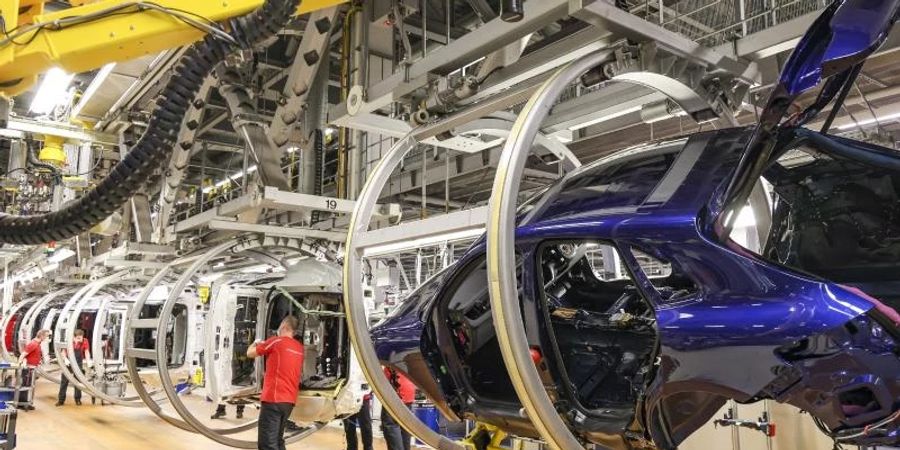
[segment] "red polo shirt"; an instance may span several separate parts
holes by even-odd
[[[295,404],[300,385],[304,354],[303,345],[294,338],[275,336],[257,345],[256,350],[258,355],[266,357],[266,366],[261,402]]]
[[[81,343],[75,343],[73,340],[73,349],[76,354],[80,352],[83,359],[90,350],[90,346],[89,342],[87,338],[83,338]],[[67,349],[63,347],[63,354],[67,353]]]
[[[385,375],[394,387],[404,404],[411,405],[415,400],[416,387],[410,379],[405,376],[402,372],[390,369],[385,366],[384,371]],[[393,377],[395,373],[397,377]]]
[[[28,366],[38,366],[41,364],[42,356],[42,352],[41,341],[37,339],[33,339],[26,345],[24,351],[26,355],[25,359]]]

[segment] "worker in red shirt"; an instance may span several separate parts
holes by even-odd
[[[84,336],[84,331],[80,329],[74,330],[73,345],[73,349],[74,363],[83,370],[85,359],[90,367],[91,364],[90,343]],[[59,407],[65,404],[69,380],[64,373],[61,377],[60,387],[58,395],[58,400],[55,406]],[[76,405],[81,405],[82,392],[76,387],[74,387],[74,397]],[[62,349],[63,363],[69,367],[73,362],[67,353],[67,349]]]
[[[40,329],[35,338],[27,343],[19,358],[19,364],[26,363],[26,368],[23,372],[23,386],[33,386],[34,380],[34,368],[41,365],[43,354],[42,343],[48,339],[50,335],[50,330],[44,329]],[[30,404],[20,406],[23,410],[35,410],[34,406]]]
[[[255,343],[248,348],[247,356],[251,358],[266,356],[265,372],[261,400],[261,408],[258,421],[258,450],[285,450],[284,431],[299,392],[304,354],[303,344],[293,337],[299,326],[298,319],[289,315],[280,324],[277,335],[262,342]]]
[[[386,408],[382,408],[381,417],[382,429],[383,435],[387,445],[387,450],[410,450],[410,434],[396,422],[396,421],[388,412]],[[401,372],[389,367],[384,367],[384,373],[405,405],[409,408],[415,400],[416,388],[412,381]]]

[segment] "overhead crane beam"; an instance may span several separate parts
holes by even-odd
[[[108,63],[124,61],[193,43],[203,38],[208,33],[189,21],[220,22],[249,13],[262,5],[264,0],[230,0],[226,2],[209,0],[184,1],[180,0],[157,0],[152,3],[128,0],[107,0],[43,14],[43,1],[0,0],[0,10],[5,26],[5,37],[0,40],[0,93],[8,96],[18,94],[28,89],[40,74],[53,67],[59,67],[72,74],[97,69]],[[347,0],[302,0],[296,13],[301,14],[342,4]],[[19,15],[20,6],[29,6],[27,15]]]

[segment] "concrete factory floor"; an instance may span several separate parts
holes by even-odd
[[[75,406],[70,389],[68,403],[62,407],[54,407],[59,386],[46,380],[38,380],[35,403],[36,410],[28,412],[19,411],[17,428],[18,442],[17,450],[83,449],[88,450],[154,450],[161,449],[174,450],[187,449],[196,450],[231,449],[214,442],[201,435],[180,430],[156,417],[149,409],[113,406],[92,405],[88,396],[84,397],[82,406]],[[287,447],[308,450],[339,450],[345,448],[343,429],[334,427],[327,427],[302,441]],[[383,440],[376,439],[375,450],[385,450]],[[228,414],[233,417],[233,407],[228,407]]]
[[[223,450],[231,448],[217,444],[201,435],[183,431],[162,421],[146,408],[92,405],[87,395],[82,406],[75,406],[70,390],[68,403],[62,407],[54,407],[59,386],[41,378],[37,384],[35,411],[19,413],[17,450],[147,450],[153,449],[180,450]],[[711,424],[701,428],[681,446],[685,450],[731,449],[733,440],[739,438],[741,450],[831,450],[831,441],[816,430],[808,416],[789,406],[772,404],[771,417],[778,426],[778,436],[769,443],[761,432],[742,428],[715,427]],[[291,449],[316,450],[343,450],[345,446],[342,428],[328,426],[303,441],[287,446]],[[198,395],[182,397],[188,406],[209,426],[222,427],[235,424],[234,420],[209,421],[209,415],[215,407]],[[739,406],[740,417],[753,420],[762,415],[763,403]],[[243,439],[252,439],[254,430],[234,436]],[[375,450],[386,450],[382,439],[376,439]],[[234,407],[228,406],[228,417],[234,417]],[[257,412],[248,407],[247,415],[252,418]],[[726,406],[715,417],[725,415]]]

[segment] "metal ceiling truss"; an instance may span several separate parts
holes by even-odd
[[[538,9],[530,17],[526,10],[525,21],[532,21],[514,28],[497,19],[483,25],[462,38],[432,52],[414,62],[401,73],[397,73],[351,98],[331,110],[333,123],[341,126],[400,137],[414,128],[399,119],[381,116],[377,111],[395,102],[411,105],[437,105],[427,112],[451,112],[466,104],[493,103],[498,109],[480,111],[485,114],[515,105],[498,99],[508,96],[518,102],[553,70],[594,50],[617,48],[615,60],[606,62],[594,72],[594,83],[620,79],[639,83],[643,78],[653,83],[662,80],[703,103],[684,102],[681,106],[692,106],[686,112],[699,122],[720,119],[730,125],[735,124],[734,115],[740,108],[748,89],[759,82],[759,71],[755,63],[735,58],[699,44],[658,24],[649,22],[602,0],[591,2],[575,0],[567,2],[530,2],[525,5]],[[564,18],[568,13],[592,25],[546,46],[494,70],[474,88],[465,83],[435,82],[450,70],[476,59],[475,52],[496,51],[528,35],[537,24],[546,24]],[[465,152],[467,147],[452,140],[443,139],[431,144]],[[424,114],[414,120],[431,122],[436,119]],[[475,92],[462,96],[452,96],[463,88]],[[444,86],[444,93],[435,93],[434,86]],[[490,146],[472,147],[473,151],[482,151]],[[657,74],[667,78],[652,77],[647,74]],[[484,43],[489,41],[493,46],[485,48]],[[436,97],[443,101],[428,101]]]

